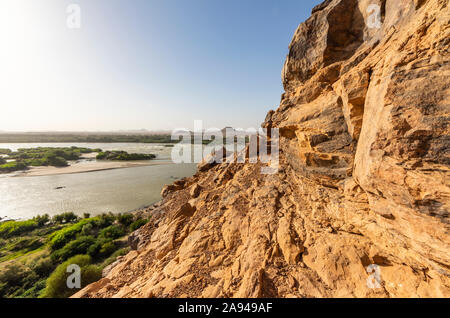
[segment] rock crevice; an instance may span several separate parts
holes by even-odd
[[[299,26],[290,45],[282,76],[285,91],[278,109],[270,112],[262,126],[280,128],[280,171],[273,175],[261,175],[262,163],[203,164],[195,176],[164,188],[163,203],[153,211],[154,218],[131,238],[135,250],[114,264],[104,279],[77,293],[74,297],[450,297],[450,247],[449,224],[450,189],[450,147],[449,126],[450,97],[449,10],[448,0],[328,0],[313,9],[312,17]],[[379,4],[381,28],[369,28],[367,22],[372,13],[368,8],[372,4]],[[373,270],[380,274],[380,281],[374,282]]]

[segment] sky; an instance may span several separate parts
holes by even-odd
[[[146,129],[151,130],[192,129],[195,120],[202,120],[205,128],[232,126],[236,128],[259,127],[269,109],[277,109],[282,91],[281,72],[291,39],[299,24],[308,18],[312,9],[321,0],[58,0],[1,0],[0,8],[0,131],[106,131]],[[77,4],[80,9],[79,19],[72,9],[71,4]],[[74,22],[80,21],[79,29]]]

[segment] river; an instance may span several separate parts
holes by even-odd
[[[0,217],[12,219],[26,219],[41,214],[55,215],[64,212],[73,212],[77,214],[89,213],[95,215],[107,212],[119,213],[135,210],[152,204],[160,200],[160,193],[163,186],[181,178],[191,176],[196,172],[196,164],[169,164],[109,170],[72,174],[66,174],[50,176],[16,177],[8,175],[0,175]],[[0,148],[7,148],[14,150],[21,148],[44,147],[68,147],[72,146],[94,148],[100,148],[104,150],[120,150],[137,153],[151,153],[157,155],[156,161],[167,162],[170,158],[171,148],[161,144],[125,143],[30,143],[10,144],[0,144]]]

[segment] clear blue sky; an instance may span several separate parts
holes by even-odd
[[[192,128],[194,119],[202,119],[208,127],[232,126],[244,128],[255,127],[264,119],[267,111],[277,107],[282,93],[281,72],[290,41],[298,25],[310,16],[311,8],[321,0],[128,0],[2,0],[0,19],[1,34],[6,50],[0,54],[0,68],[8,70],[0,76],[0,84],[7,95],[0,95],[0,102],[4,116],[0,117],[0,130],[116,130],[139,129],[159,130],[183,127]],[[75,30],[66,28],[66,6],[75,2],[81,6],[81,29]]]

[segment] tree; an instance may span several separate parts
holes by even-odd
[[[50,220],[50,218],[48,214],[45,214],[41,216],[39,215],[33,218],[37,223],[39,227],[41,227],[48,223]]]
[[[132,232],[135,231],[144,225],[149,221],[145,219],[140,219],[134,222],[130,225],[130,229]]]
[[[127,227],[132,223],[133,223],[134,216],[132,214],[128,213],[126,214],[120,214],[117,219],[120,224],[126,227]]]
[[[125,231],[120,227],[115,225],[111,225],[113,226],[110,226],[101,230],[98,237],[101,238],[112,239],[116,239],[125,235]]]
[[[52,253],[51,258],[55,261],[64,261],[73,256],[79,254],[85,254],[88,250],[91,245],[95,244],[96,240],[93,236],[82,236],[68,243],[62,248]]]

